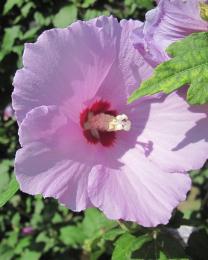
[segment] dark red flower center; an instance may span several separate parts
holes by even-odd
[[[89,119],[90,117],[94,117],[94,118],[98,115],[100,115],[100,117],[107,115],[113,116],[117,116],[117,112],[116,111],[111,109],[111,107],[110,103],[106,101],[101,100],[95,102],[89,107],[88,107],[81,112],[80,117],[80,124],[83,129],[83,134],[89,143],[96,144],[100,143],[104,146],[107,147],[111,146],[115,142],[116,136],[116,132],[112,131],[107,131],[101,129],[103,128],[93,128],[87,127],[89,124]],[[107,119],[109,117],[107,116],[106,116]]]

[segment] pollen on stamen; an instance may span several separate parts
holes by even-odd
[[[131,126],[131,122],[129,121],[127,116],[123,114],[118,116],[116,111],[111,109],[110,103],[106,101],[100,100],[93,103],[91,107],[86,108],[80,115],[80,124],[83,129],[83,133],[88,142],[95,144],[100,143],[104,146],[112,146],[116,139],[116,132],[122,130],[129,131]]]

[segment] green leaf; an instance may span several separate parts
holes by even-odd
[[[24,252],[23,253],[21,257],[21,260],[29,260],[27,259],[32,260],[39,260],[41,256],[41,253],[36,251],[29,251],[28,249]]]
[[[0,173],[1,182],[0,183],[0,195],[4,190],[5,192],[5,189],[7,186],[9,182],[10,178],[8,172],[2,172],[4,173]]]
[[[82,5],[83,8],[88,8],[96,2],[96,0],[85,0],[83,4]]]
[[[8,186],[7,190],[1,194],[0,199],[0,207],[4,206],[14,195],[19,189],[19,185],[16,180],[15,177],[13,177]]]
[[[28,2],[28,3],[24,5],[21,9],[21,12],[22,16],[26,18],[27,17],[29,13],[32,8],[36,8],[35,7],[34,3],[30,2]]]
[[[84,246],[83,247],[85,251],[90,252],[92,251],[92,248],[97,247],[98,241],[102,242],[101,241],[101,239],[104,243],[104,240],[102,239],[104,234],[108,231],[117,226],[117,222],[109,220],[98,210],[94,208],[90,208],[92,209],[87,209],[85,212],[85,217],[81,225],[83,230],[83,232],[86,238],[84,242]]]
[[[40,232],[36,238],[36,242],[39,243],[40,243],[44,244],[44,249],[43,247],[42,252],[46,252],[50,249],[54,247],[56,243],[54,238],[49,236],[47,233],[48,232],[41,232],[41,234]]]
[[[168,260],[168,259],[164,252],[162,251],[160,251],[159,256],[159,260]]]
[[[13,46],[15,41],[20,35],[20,26],[14,26],[10,28],[6,28],[5,31],[3,38],[2,45],[3,49],[10,51],[12,47]]]
[[[107,231],[103,236],[104,239],[107,240],[112,241],[116,239],[116,237],[126,232],[127,231],[122,230],[124,229],[118,228],[114,228],[114,229]]]
[[[200,170],[196,171],[192,171],[191,174],[192,179],[193,183],[197,185],[197,186],[202,185],[204,184],[202,183],[206,183],[206,181],[208,178],[208,168],[207,168]]]
[[[9,160],[3,160],[0,164],[0,181],[1,179],[0,186],[0,194],[5,190],[10,180],[9,174],[9,170],[11,165],[11,161]]]
[[[90,260],[97,260],[102,259],[100,257],[104,252],[105,254],[105,248],[100,248],[102,249],[93,250],[90,254]]]
[[[86,237],[82,229],[78,226],[67,226],[60,229],[60,240],[67,246],[72,246],[76,247],[77,245],[81,245],[84,241]]]
[[[55,27],[59,27],[61,28],[65,27],[69,25],[77,19],[77,7],[74,5],[68,5],[60,9],[60,11],[54,16],[53,23]]]
[[[18,68],[21,68],[22,66],[22,57],[23,49],[23,45],[17,45],[13,47],[12,51],[18,55],[18,63],[17,64]]]
[[[26,33],[22,35],[20,39],[23,40],[28,40],[33,39],[36,35],[38,31],[40,28],[39,26],[35,27],[34,27],[30,29],[27,31],[26,32]]]
[[[36,195],[35,197],[35,201],[34,206],[35,206],[34,210],[34,214],[32,216],[31,221],[31,225],[35,227],[37,226],[37,228],[40,222],[41,224],[42,220],[42,212],[44,208],[44,205],[43,200],[41,196],[42,195]]]
[[[144,8],[149,9],[153,8],[154,4],[153,6],[153,0],[137,0],[136,3],[137,4],[139,8]],[[135,2],[135,1],[136,0],[132,1]]]
[[[21,254],[24,248],[27,248],[30,244],[30,239],[32,238],[28,237],[25,237],[21,238],[18,242],[18,243],[15,248],[15,253],[17,254]]]
[[[23,50],[23,46],[21,45],[17,45],[15,46],[14,46],[12,50],[13,50],[13,52],[17,54],[19,57],[22,56]]]
[[[0,51],[0,61],[2,61],[5,56],[9,53],[13,51],[13,46],[17,38],[21,37],[21,33],[20,26],[14,26],[10,28],[6,28],[4,34],[2,42],[2,45]]]
[[[15,229],[19,229],[20,221],[21,220],[20,217],[19,213],[15,213],[11,220],[11,223],[14,229],[17,228]]]
[[[9,260],[13,258],[14,253],[11,247],[5,244],[4,243],[3,245],[1,240],[0,249],[0,258],[3,260]]]
[[[131,259],[131,255],[134,251],[138,250],[146,243],[152,240],[152,238],[151,237],[147,235],[143,235],[138,237],[136,237],[128,233],[122,235],[117,241],[116,240],[114,252],[113,250],[112,260],[124,260]]]
[[[103,15],[108,16],[110,13],[108,10],[102,11],[94,9],[87,9],[85,14],[84,16],[84,20],[89,20],[96,17]]]
[[[35,12],[34,17],[36,24],[42,26],[47,26],[49,25],[51,21],[51,17],[50,16],[48,17],[44,17],[42,13],[39,12]]]
[[[170,45],[167,49],[168,54],[172,56],[172,59],[161,64],[156,68],[153,77],[142,83],[140,88],[135,91],[131,96],[128,101],[130,103],[139,98],[148,95],[152,95],[159,92],[163,92],[168,94],[174,91],[187,84],[190,84],[187,95],[187,99],[190,104],[203,104],[208,103],[208,83],[207,85],[208,77],[208,32],[202,32],[200,33],[195,33],[187,37],[182,40],[177,42]]]
[[[18,232],[16,231],[9,231],[11,232],[7,232],[8,238],[6,240],[7,245],[12,246],[10,247],[15,247],[18,241]]]
[[[83,223],[83,229],[87,237],[91,238],[93,236],[100,235],[104,233],[105,233],[105,231],[109,230],[117,225],[117,223],[113,221],[107,219],[101,212],[96,209],[92,208],[94,209],[89,209],[85,211],[85,217]]]
[[[3,15],[5,15],[16,5],[18,5],[20,7],[24,1],[25,0],[7,0],[4,6],[3,13]]]

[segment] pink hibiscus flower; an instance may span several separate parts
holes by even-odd
[[[170,58],[165,51],[168,46],[172,43],[183,38],[188,35],[195,32],[208,31],[208,23],[200,18],[200,4],[201,0],[161,0],[157,1],[158,5],[155,9],[149,11],[146,15],[146,19],[145,23],[135,30],[132,36],[134,45],[148,62],[154,66]]]
[[[191,169],[198,169],[203,165],[208,153],[208,145],[204,139],[208,137],[207,106],[191,107],[184,101],[183,94],[184,90],[179,94],[174,93],[168,96],[145,97],[131,105],[127,105],[127,97],[136,89],[140,82],[152,74],[152,67],[147,63],[133,46],[130,40],[130,35],[136,26],[140,26],[139,22],[122,20],[119,24],[114,17],[100,17],[88,22],[79,21],[64,29],[54,29],[44,32],[34,44],[26,44],[23,57],[24,67],[16,73],[14,80],[13,104],[19,126],[19,137],[22,148],[17,152],[15,162],[15,172],[22,191],[31,194],[41,194],[45,197],[54,197],[74,211],[80,211],[90,207],[98,207],[111,219],[121,219],[135,221],[144,226],[155,226],[161,223],[166,224],[170,218],[172,210],[177,206],[179,202],[184,200],[191,184],[190,178],[185,172]]]

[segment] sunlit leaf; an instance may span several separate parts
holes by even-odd
[[[7,189],[0,195],[0,207],[4,206],[14,195],[19,189],[19,185],[15,178],[16,177],[13,177],[9,184]]]
[[[34,3],[30,1],[31,2],[26,3],[21,9],[21,13],[23,17],[27,17],[31,9],[35,7],[35,4]]]
[[[122,235],[117,241],[116,240],[114,252],[113,250],[112,260],[125,260],[130,259],[131,255],[134,251],[138,250],[146,243],[152,240],[152,239],[150,236],[146,235],[144,235],[136,237],[128,233]]]
[[[195,33],[178,42],[172,44],[168,47],[167,51],[169,55],[173,57],[172,59],[161,64],[156,68],[153,77],[142,83],[140,88],[133,93],[129,99],[130,103],[139,98],[148,95],[152,95],[159,92],[170,93],[174,91],[187,84],[190,84],[187,95],[187,99],[190,104],[203,104],[208,103],[208,62],[207,64],[208,56],[208,32],[203,32],[199,33]]]
[[[95,0],[84,0],[83,4],[82,5],[83,8],[87,8],[92,5],[97,1]]]
[[[96,209],[89,209],[85,211],[85,217],[83,223],[83,227],[85,234],[89,237],[90,237],[96,234],[102,234],[106,231],[116,226],[117,224],[116,222],[109,220],[99,211]]]
[[[3,40],[2,41],[2,45],[0,51],[0,61],[2,61],[7,54],[13,51],[13,46],[17,38],[21,37],[22,33],[21,34],[20,26],[14,26],[10,28],[6,28],[4,32]]]
[[[104,11],[103,12],[95,9],[87,9],[85,14],[84,17],[85,20],[89,20],[96,17],[103,15],[108,16],[110,14],[109,11],[106,10]]]
[[[5,15],[16,5],[18,5],[20,7],[24,1],[25,0],[7,0],[4,6],[3,13],[3,15]]]
[[[86,237],[84,233],[83,234],[83,229],[79,226],[67,226],[60,229],[60,238],[63,243],[68,246],[72,246],[76,247],[77,245],[81,245],[84,241]]]
[[[1,179],[0,184],[0,194],[6,189],[8,184],[10,180],[9,174],[9,170],[11,165],[11,161],[9,160],[3,160],[0,164],[0,181]]]
[[[60,9],[60,11],[54,16],[53,23],[55,27],[58,27],[63,28],[61,27],[66,27],[76,20],[77,18],[77,7],[74,5],[68,5]]]
[[[168,260],[168,259],[164,252],[162,251],[160,251],[159,255],[159,259],[157,260]]]
[[[27,249],[22,255],[21,260],[39,260],[41,255],[41,252],[34,251],[30,250]]]
[[[24,34],[21,36],[21,40],[29,40],[35,37],[37,33],[40,28],[39,25],[38,27],[34,27],[30,29]]]
[[[116,239],[116,237],[117,237],[122,234],[126,232],[127,231],[122,230],[124,229],[118,228],[114,228],[114,229],[107,231],[103,236],[104,239],[107,240],[112,241]]]

